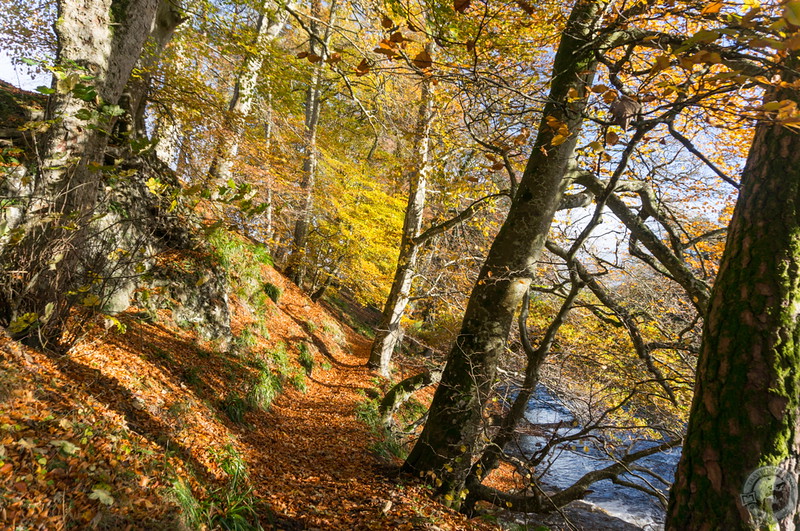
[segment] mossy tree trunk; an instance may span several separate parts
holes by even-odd
[[[554,60],[553,79],[535,144],[507,218],[493,244],[469,300],[459,335],[449,356],[424,429],[404,465],[406,470],[426,477],[439,486],[440,494],[455,507],[465,494],[463,485],[475,455],[482,450],[483,409],[495,380],[497,362],[504,349],[515,314],[535,274],[535,264],[546,239],[566,182],[565,176],[569,161],[573,158],[586,104],[586,87],[591,86],[596,65],[595,50],[590,45],[595,27],[606,8],[605,2],[578,0],[569,18]],[[568,98],[570,89],[577,91],[577,98]],[[565,137],[562,125],[569,130]]]
[[[667,530],[779,528],[773,522],[753,520],[741,499],[749,476],[760,466],[779,466],[796,477],[800,439],[797,428],[800,415],[800,214],[800,133],[781,124],[763,123],[758,126],[743,174],[739,198],[730,225],[727,243],[707,313],[697,373],[695,394],[683,453],[670,497]],[[784,89],[770,95],[767,101],[800,100],[800,91]],[[780,529],[796,529],[800,516],[795,503]]]

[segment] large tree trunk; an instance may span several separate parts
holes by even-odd
[[[286,275],[296,284],[302,288],[308,266],[306,258],[309,231],[313,212],[313,197],[317,174],[317,134],[321,108],[322,75],[324,60],[315,63],[306,93],[304,139],[304,150],[303,173],[301,183],[302,198],[294,229],[292,250],[286,270]],[[312,0],[311,20],[309,26],[310,34],[309,55],[323,58],[331,38],[331,28],[334,23],[337,6],[336,1],[331,2],[328,23],[323,34],[320,27],[321,4],[320,0]]]
[[[414,151],[414,168],[411,178],[397,267],[391,288],[371,350],[368,367],[379,370],[381,375],[388,377],[390,373],[390,364],[393,353],[402,336],[401,320],[408,305],[420,245],[414,242],[421,229],[426,198],[427,176],[429,170],[430,130],[433,114],[433,94],[431,77],[425,77],[422,81],[419,112],[417,121]],[[430,55],[433,51],[433,43],[425,47]]]
[[[148,39],[144,46],[144,50],[136,66],[137,75],[130,77],[120,101],[120,106],[127,111],[125,116],[120,119],[117,125],[117,134],[122,142],[133,138],[147,138],[145,119],[145,113],[149,91],[151,87],[152,71],[160,62],[165,48],[173,36],[176,29],[184,20],[181,10],[181,0],[160,1],[155,19]]]
[[[256,29],[256,38],[253,44],[254,51],[246,53],[234,87],[234,91],[230,101],[225,125],[227,130],[222,134],[209,170],[211,177],[220,183],[225,182],[232,177],[232,168],[239,149],[240,137],[244,128],[244,122],[250,112],[255,98],[259,72],[263,64],[266,46],[277,37],[284,27],[288,18],[289,9],[294,5],[290,2],[286,7],[279,6],[270,0],[266,0],[261,6]]]
[[[57,342],[70,307],[75,301],[77,288],[89,281],[93,273],[102,270],[103,264],[86,258],[95,250],[95,242],[87,241],[88,224],[93,215],[99,193],[103,186],[101,168],[110,130],[114,124],[115,108],[146,41],[153,31],[160,0],[61,0],[58,4],[58,19],[56,26],[58,49],[56,65],[59,79],[55,80],[45,116],[50,128],[42,144],[40,164],[23,236],[20,242],[3,250],[2,262],[7,266],[1,283],[3,290],[0,306],[0,320],[13,324],[16,335],[41,343]],[[80,78],[91,74],[90,82]],[[84,299],[84,305],[93,301]]]
[[[504,350],[515,313],[535,274],[535,263],[544,244],[555,212],[562,197],[567,167],[574,154],[586,104],[586,87],[592,84],[596,62],[594,52],[587,44],[591,41],[593,29],[604,11],[605,3],[589,0],[578,0],[570,16],[554,60],[554,74],[535,145],[508,216],[492,246],[469,300],[460,333],[450,354],[439,386],[433,400],[428,420],[418,441],[404,464],[404,469],[441,480],[440,493],[456,507],[464,495],[463,486],[475,455],[482,450],[481,434],[484,427],[483,408],[495,379],[497,360]],[[561,127],[560,123],[569,128],[569,136],[553,147],[553,140]],[[576,90],[579,98],[568,98],[569,89]]]
[[[86,126],[93,125],[77,116],[80,110],[97,110],[94,101],[83,101],[70,90],[80,81],[78,75],[89,74],[95,78],[85,83],[92,85],[100,99],[106,104],[117,104],[153,26],[160,0],[105,0],[101,1],[61,0],[58,4],[58,20],[56,24],[58,42],[57,67],[65,74],[65,79],[54,82],[55,93],[50,97],[46,111],[45,120],[54,122],[45,140],[37,190],[54,194],[71,187],[72,200],[91,195],[93,187],[86,183],[95,178],[98,171],[91,168],[92,163],[101,162],[108,137],[98,129]],[[95,118],[95,125],[110,125]],[[73,65],[77,65],[86,71],[76,70]]]
[[[743,174],[739,199],[732,218],[718,277],[713,289],[706,320],[688,431],[669,504],[667,530],[778,528],[769,510],[750,514],[746,503],[762,501],[765,495],[771,496],[774,474],[758,467],[776,466],[796,479],[800,449],[798,422],[800,415],[800,327],[797,320],[800,315],[800,134],[779,124],[762,123],[757,130]],[[780,529],[797,529],[800,518],[794,484],[794,501],[776,496],[773,509],[786,508]],[[767,101],[800,100],[799,91],[784,89],[770,96]],[[766,485],[766,492],[753,491],[753,487]],[[784,485],[784,493],[792,489],[791,481]]]

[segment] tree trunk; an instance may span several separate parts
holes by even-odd
[[[430,129],[433,116],[433,94],[431,78],[426,76],[422,81],[419,112],[416,128],[414,169],[412,174],[397,266],[390,293],[385,305],[381,321],[376,330],[376,336],[372,345],[368,366],[379,371],[385,377],[389,377],[391,357],[402,336],[401,320],[407,307],[420,246],[413,240],[418,236],[422,226],[426,196],[427,176],[429,169]],[[432,55],[434,45],[430,42],[426,47],[426,51]]]
[[[44,120],[55,120],[45,140],[37,188],[41,191],[48,190],[52,193],[71,188],[72,203],[78,204],[83,196],[91,197],[93,187],[86,183],[98,174],[90,166],[101,161],[108,137],[76,115],[82,110],[97,110],[93,102],[78,98],[71,90],[80,81],[78,75],[87,74],[95,77],[89,82],[105,104],[117,104],[153,26],[160,0],[105,0],[101,1],[61,0],[58,4],[58,19],[56,25],[58,44],[57,66],[63,70],[66,79],[54,81],[55,92],[49,99]],[[72,64],[84,68],[86,72],[76,71]]]
[[[492,246],[469,300],[460,333],[450,354],[439,386],[433,400],[428,420],[418,441],[404,464],[404,469],[441,481],[440,493],[456,507],[464,495],[463,485],[475,455],[482,448],[483,408],[495,379],[497,360],[504,350],[515,313],[535,274],[535,264],[544,243],[563,192],[567,167],[573,156],[586,104],[586,86],[591,86],[596,65],[595,52],[589,45],[594,27],[604,10],[605,3],[588,0],[578,0],[570,16],[554,60],[554,74],[535,145],[508,216]],[[552,144],[556,135],[564,132],[561,123],[568,128],[570,135]],[[568,98],[569,89],[576,90],[579,98]]]
[[[1,283],[3,290],[0,313],[5,324],[12,323],[18,337],[25,337],[33,343],[49,344],[58,343],[64,323],[77,296],[73,295],[92,273],[103,270],[102,260],[88,259],[97,243],[87,241],[88,225],[95,209],[102,182],[101,165],[116,112],[111,106],[118,104],[124,88],[154,26],[160,0],[61,0],[58,4],[58,19],[55,27],[58,43],[56,66],[58,72],[45,115],[46,122],[52,124],[42,143],[41,157],[25,235],[18,244],[3,250],[2,262],[7,265],[13,263],[17,273],[12,277],[6,274]],[[80,78],[91,74],[90,82]]]
[[[685,445],[670,499],[667,530],[779,528],[773,517],[783,518],[781,529],[796,529],[800,520],[797,505],[797,477],[800,436],[797,428],[800,415],[800,328],[798,321],[800,308],[800,140],[796,131],[780,124],[763,123],[758,126],[742,177],[739,199],[732,218],[720,269],[712,294],[705,323],[693,402]],[[762,466],[780,467],[791,479],[784,486],[784,492],[795,491],[793,501],[775,496],[772,515],[769,499],[760,510],[750,511],[766,495],[771,495],[775,474]],[[786,88],[771,94],[767,101],[800,100],[800,92]],[[767,492],[753,491],[755,480],[768,485]]]
[[[117,136],[121,136],[123,142],[133,138],[147,138],[145,119],[145,114],[148,92],[151,86],[152,70],[160,61],[165,48],[173,36],[176,29],[184,20],[182,16],[180,1],[160,1],[149,37],[144,47],[144,52],[137,63],[136,68],[138,75],[130,77],[120,100],[120,106],[127,111],[125,116],[121,117],[117,126]],[[127,134],[127,139],[122,133]]]
[[[303,175],[301,183],[302,197],[298,217],[295,223],[292,251],[286,270],[286,275],[296,284],[302,288],[307,268],[306,255],[309,231],[313,210],[313,196],[317,174],[317,134],[321,108],[322,76],[324,61],[318,61],[314,66],[306,95],[305,114],[304,141],[305,158],[303,164]],[[330,40],[332,26],[335,20],[336,2],[331,2],[329,18],[324,34],[320,30],[319,20],[321,9],[321,0],[312,0],[312,18],[309,25],[310,31],[309,54],[318,56],[322,58]]]
[[[292,3],[282,7],[269,0],[262,3],[256,29],[256,38],[253,44],[254,52],[246,53],[238,76],[236,80],[233,95],[230,101],[224,131],[217,146],[215,156],[211,163],[209,174],[219,183],[224,183],[232,177],[232,168],[239,149],[239,141],[244,129],[244,122],[250,112],[255,98],[258,78],[265,56],[265,49],[268,43],[274,40],[285,26]]]

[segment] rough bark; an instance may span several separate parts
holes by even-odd
[[[3,299],[0,303],[0,313],[6,324],[26,315],[34,317],[36,336],[20,329],[34,343],[56,343],[60,336],[61,328],[75,297],[70,295],[95,272],[103,268],[103,263],[87,259],[103,242],[89,240],[88,229],[104,181],[100,168],[114,120],[108,106],[118,104],[124,88],[154,26],[159,0],[61,0],[58,4],[58,19],[55,27],[58,43],[56,65],[61,77],[53,82],[54,93],[49,99],[45,117],[51,126],[42,143],[41,155],[23,238],[12,248],[3,249],[2,262],[17,262],[16,275],[3,277]],[[90,85],[97,94],[96,98],[87,95],[87,87],[81,99],[75,90],[80,84]],[[90,82],[80,78],[91,74]]]
[[[148,92],[151,88],[152,70],[160,61],[165,48],[172,38],[177,27],[185,20],[181,12],[182,4],[181,0],[161,0],[159,4],[144,50],[135,67],[137,75],[130,77],[122,95],[120,99],[120,106],[126,110],[126,115],[119,120],[116,130],[117,135],[126,134],[130,138],[147,138],[147,134],[145,122],[145,114]],[[126,140],[123,135],[122,141]]]
[[[275,39],[285,26],[289,12],[294,4],[290,2],[285,8],[270,0],[267,0],[262,3],[256,29],[256,37],[253,45],[254,51],[246,53],[237,78],[229,105],[225,123],[226,130],[220,138],[209,172],[212,178],[221,183],[225,182],[232,177],[233,164],[238,153],[240,140],[244,127],[244,122],[251,110],[256,95],[259,72],[264,62],[266,46]]]
[[[389,377],[391,358],[402,337],[402,328],[401,321],[409,302],[409,297],[416,268],[420,245],[415,240],[421,231],[426,198],[427,180],[429,168],[430,130],[433,114],[433,96],[432,79],[428,76],[422,80],[414,150],[414,168],[411,178],[397,265],[393,281],[371,349],[368,366],[379,371],[385,377]],[[425,49],[429,54],[433,53],[433,44],[429,43]]]
[[[51,197],[71,188],[72,203],[77,204],[84,195],[91,197],[91,187],[86,183],[98,173],[90,165],[101,161],[107,138],[99,129],[88,127],[86,122],[76,115],[82,109],[95,110],[95,104],[78,98],[68,89],[79,81],[77,77],[80,73],[95,76],[90,83],[104,103],[117,105],[124,88],[150,34],[160,0],[105,0],[96,2],[85,0],[61,0],[58,4],[58,18],[55,28],[58,41],[57,65],[67,76],[60,83],[54,80],[53,87],[57,91],[49,98],[45,119],[54,121],[45,140],[37,188]],[[76,71],[73,65],[81,67],[83,71]]]
[[[752,519],[742,500],[747,479],[759,466],[781,466],[796,479],[800,441],[797,427],[800,410],[800,325],[800,137],[794,129],[771,123],[759,124],[742,177],[740,195],[729,228],[727,243],[706,316],[688,432],[669,504],[667,530],[779,528],[766,512],[761,522]],[[800,520],[796,502],[781,523],[781,529],[796,529]],[[767,101],[800,100],[798,91],[787,88],[770,95]]]
[[[530,342],[527,330],[528,322],[530,290],[524,297],[518,321],[521,341],[526,354],[527,362],[524,379],[522,385],[509,410],[504,416],[498,431],[493,437],[491,443],[472,467],[465,483],[469,491],[461,511],[470,515],[474,510],[475,503],[480,500],[479,493],[482,480],[499,465],[501,456],[507,444],[512,440],[515,429],[523,417],[531,397],[539,381],[540,368],[549,354],[557,333],[569,312],[583,285],[575,281],[572,286],[558,313],[549,326],[538,348],[534,348]]]
[[[440,493],[456,507],[464,494],[463,486],[474,456],[481,451],[481,435],[484,425],[482,412],[495,378],[497,361],[503,352],[515,313],[534,276],[535,263],[545,242],[553,217],[562,197],[568,165],[573,156],[586,104],[586,87],[591,86],[596,65],[595,53],[589,45],[592,39],[594,26],[602,15],[605,6],[603,2],[579,0],[571,13],[554,60],[554,72],[549,95],[535,145],[506,220],[493,244],[470,297],[460,332],[450,354],[439,386],[432,402],[429,418],[417,443],[404,464],[405,469],[421,475],[434,476],[442,482]],[[569,137],[554,147],[552,142],[557,132],[552,117],[569,128]],[[580,97],[568,103],[570,89],[575,89]]]

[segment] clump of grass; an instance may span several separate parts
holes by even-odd
[[[405,449],[398,439],[390,432],[385,429],[382,423],[379,408],[380,399],[367,399],[365,396],[365,400],[356,405],[356,418],[366,424],[375,438],[375,442],[370,447],[371,450],[384,459],[389,459],[394,458],[405,459],[407,453]]]
[[[253,495],[253,490],[249,483],[246,464],[241,456],[230,443],[222,450],[214,455],[228,477],[226,485],[210,491],[207,499],[199,501],[185,482],[177,479],[172,485],[171,494],[181,509],[181,518],[187,529],[220,529],[242,531],[262,531],[257,510],[258,501]]]
[[[276,304],[277,304],[282,294],[281,288],[269,282],[265,282],[263,286],[263,290],[266,295]]]
[[[248,402],[235,392],[230,392],[221,403],[222,409],[233,423],[242,424],[244,421],[244,417],[250,408]]]
[[[264,411],[268,410],[272,402],[280,393],[282,389],[281,380],[269,370],[268,369],[260,371],[254,383],[248,392],[246,399],[250,407]]]
[[[193,494],[189,486],[183,481],[179,479],[172,483],[171,495],[181,509],[181,519],[188,529],[200,529],[206,519],[206,512],[203,507]]]
[[[302,393],[306,393],[308,389],[306,378],[305,374],[301,372],[296,372],[290,375],[289,380],[293,387],[294,387]]]
[[[256,261],[260,263],[265,265],[274,266],[274,261],[272,257],[269,253],[265,245],[255,244],[252,248],[253,255]]]
[[[322,330],[329,336],[333,339],[334,342],[341,347],[345,346],[347,342],[346,336],[339,325],[331,321],[325,321],[322,326]]]
[[[184,367],[182,377],[189,385],[196,387],[202,384],[203,382],[199,375],[199,369],[195,365],[190,367]]]
[[[299,362],[301,366],[305,369],[306,374],[310,376],[312,373],[314,365],[314,358],[309,347],[307,343],[303,342],[300,342],[298,347],[299,353]]]
[[[309,334],[314,334],[318,327],[312,320],[308,319],[304,321],[304,324]]]
[[[280,341],[269,354],[272,361],[279,374],[286,374],[291,370],[286,344]]]
[[[257,336],[251,328],[247,327],[236,337],[234,338],[232,346],[232,353],[245,353],[257,345],[258,340]]]

